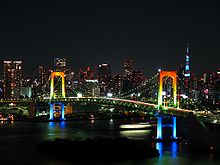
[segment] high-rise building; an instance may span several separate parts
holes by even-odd
[[[3,96],[3,80],[0,80],[0,97],[2,100]]]
[[[3,62],[4,66],[4,80],[3,89],[4,97],[5,99],[14,98],[19,98],[20,96],[20,91],[22,83],[22,74],[21,69],[22,61],[5,61]]]
[[[132,74],[132,68],[133,68],[132,64],[132,60],[130,59],[126,60],[124,60],[124,78],[126,79],[130,79]]]
[[[108,64],[100,64],[98,70],[98,79],[100,86],[100,92],[101,96],[106,96],[109,91],[110,93],[111,87],[111,80],[112,78],[110,65]]]
[[[100,95],[100,89],[98,80],[85,80],[85,82],[83,86],[83,96],[90,97],[99,97]]]
[[[39,82],[40,86],[44,86],[48,80],[48,74],[44,66],[39,66],[38,71],[39,76],[38,74],[39,80]]]
[[[144,80],[143,73],[142,71],[134,70],[133,72],[132,70],[132,75],[133,87],[137,87],[137,86],[141,85]]]
[[[63,72],[65,72],[66,68],[66,58],[54,58],[54,71]]]
[[[122,94],[123,80],[121,75],[120,75],[115,75],[114,78],[114,95],[120,96],[121,92]]]

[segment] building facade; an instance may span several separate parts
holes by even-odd
[[[20,91],[22,83],[22,61],[5,61],[3,62],[4,68],[4,73],[3,94],[5,99],[18,99],[20,96]]]

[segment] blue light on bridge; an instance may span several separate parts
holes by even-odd
[[[160,117],[157,117],[157,135],[156,139],[163,139],[162,134],[162,128],[165,127],[172,127],[172,137],[173,139],[177,139],[176,132],[177,134],[176,127],[176,117],[172,117],[172,124],[162,124],[162,119],[164,118]]]
[[[64,113],[65,113],[64,110],[65,110],[64,105],[63,103],[50,103],[50,116],[49,120],[54,120],[54,113],[59,112],[61,112],[61,116],[60,116],[59,120],[65,120]]]

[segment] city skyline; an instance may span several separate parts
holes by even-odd
[[[143,70],[144,74],[149,77],[155,74],[158,68],[165,70],[179,69],[180,64],[185,65],[186,46],[189,42],[190,50],[190,70],[197,75],[208,72],[216,71],[219,68],[220,52],[218,40],[219,36],[218,30],[220,25],[218,20],[219,12],[217,5],[217,1],[180,1],[176,2],[171,0],[167,2],[159,1],[120,1],[115,2],[109,1],[85,1],[81,2],[63,1],[49,1],[45,2],[41,1],[36,2],[35,1],[19,1],[1,2],[0,9],[1,26],[0,31],[1,38],[0,43],[0,60],[1,64],[5,60],[22,60],[23,64],[23,73],[31,74],[28,71],[37,72],[38,65],[53,66],[53,58],[67,58],[67,66],[75,70],[82,67],[91,66],[97,66],[103,63],[110,63],[113,73],[123,73],[123,61],[126,59],[132,59],[135,70]],[[0,72],[3,73],[2,66]]]

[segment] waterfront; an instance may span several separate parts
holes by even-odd
[[[49,158],[40,154],[36,153],[35,148],[36,144],[41,141],[48,140],[54,140],[55,138],[74,139],[83,139],[97,137],[125,137],[133,139],[145,139],[149,141],[151,137],[155,135],[155,130],[128,130],[122,131],[117,129],[120,124],[122,124],[122,121],[110,120],[92,120],[88,121],[73,121],[51,122],[23,122],[21,121],[1,122],[0,127],[0,144],[1,148],[0,153],[1,163],[6,164],[43,164],[47,165],[56,164],[90,164],[92,163],[70,162],[59,159],[59,152],[63,151],[57,151],[57,159]],[[155,158],[148,159],[134,160],[129,160],[117,161],[113,162],[106,160],[104,164],[121,165],[134,164],[142,165],[149,164],[220,164],[220,159],[211,154],[205,153],[191,153],[187,151],[187,146],[183,143],[172,142],[172,143],[152,143],[160,152],[160,156]],[[102,162],[93,162],[93,164],[103,164]],[[90,148],[91,152],[94,152],[95,148]],[[111,160],[111,156],[109,156],[109,160]],[[74,154],[73,157],[74,160]]]

